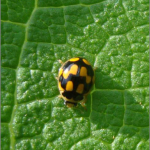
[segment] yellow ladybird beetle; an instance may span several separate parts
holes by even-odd
[[[86,101],[86,97],[87,95],[90,91],[94,83],[94,79],[95,79],[94,75],[94,71],[92,67],[89,62],[85,59],[84,58],[76,57],[77,58],[72,58],[67,61],[63,64],[59,70],[58,77],[58,87],[61,95],[60,95],[64,100],[65,105],[68,107],[73,107],[77,106],[77,103],[79,103],[84,107]]]

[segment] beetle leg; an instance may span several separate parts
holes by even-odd
[[[99,67],[94,67],[93,69],[94,71]]]
[[[58,98],[62,98],[62,95],[59,95]]]
[[[87,100],[86,96],[84,96],[84,100],[80,103],[82,107],[86,110],[88,109],[86,107],[85,104]]]
[[[58,82],[58,77],[56,77],[55,78]]]
[[[58,60],[60,64],[61,63],[63,66],[64,62],[63,64],[62,60]]]

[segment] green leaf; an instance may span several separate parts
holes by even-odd
[[[149,13],[149,0],[104,0],[37,0],[33,1],[29,0],[1,0],[2,16],[1,26],[2,32],[2,53],[1,62],[2,66],[1,105],[1,136],[1,150],[70,150],[82,149],[89,150],[97,149],[106,150],[149,150],[149,58],[149,23],[148,19]],[[76,108],[68,108],[64,105],[64,101],[58,97],[59,93],[56,79],[60,65],[58,60],[65,61],[72,57],[83,56],[96,68],[95,75],[96,79],[95,84],[90,94],[87,96],[86,111],[80,105]]]

